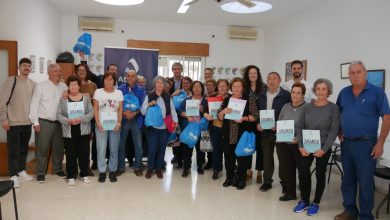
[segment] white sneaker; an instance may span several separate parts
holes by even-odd
[[[9,179],[14,181],[14,188],[19,188],[20,186],[18,178],[16,175],[13,176]]]
[[[75,184],[75,179],[73,178],[69,179],[68,180],[68,185],[70,186],[74,186]]]
[[[27,171],[22,170],[24,171],[19,172],[18,175],[20,177],[25,181],[32,181],[33,179],[34,178],[30,175],[25,172]]]
[[[88,177],[81,177],[80,180],[85,183],[88,184],[90,183],[90,179],[89,181]]]

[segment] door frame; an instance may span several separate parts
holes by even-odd
[[[17,74],[18,61],[16,60],[18,59],[17,52],[17,42],[15,41],[6,41],[0,40],[0,50],[7,50],[9,59],[8,62],[8,76],[16,76]]]

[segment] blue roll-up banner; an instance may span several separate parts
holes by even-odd
[[[134,70],[140,75],[144,76],[146,80],[146,90],[151,92],[152,88],[152,81],[158,72],[158,61],[159,51],[151,49],[131,48],[124,48],[108,47],[104,47],[104,54],[105,60],[104,62],[105,70],[109,64],[116,64],[118,67],[118,86],[123,83],[126,83],[126,75],[129,70]]]

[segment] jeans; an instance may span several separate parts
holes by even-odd
[[[134,146],[135,152],[135,156],[134,169],[136,170],[140,170],[141,168],[143,151],[142,140],[142,132],[138,126],[137,120],[135,117],[135,119],[128,121],[130,120],[123,120],[122,123],[122,127],[120,136],[120,140],[118,154],[118,170],[124,170],[125,168],[125,150],[126,142],[129,131],[131,132],[131,134]]]
[[[21,126],[10,126],[10,130],[7,133],[8,160],[8,166],[9,176],[13,176],[22,171],[26,169],[26,163],[28,151],[28,145],[31,135],[31,125],[23,125]]]
[[[211,126],[210,129],[210,140],[213,147],[213,156],[212,163],[214,172],[215,171],[221,172],[222,170],[222,160],[223,155],[222,142],[222,128],[217,127],[215,126]]]
[[[120,132],[122,131],[112,131],[114,130],[106,131],[100,131],[96,125],[95,131],[96,135],[97,147],[97,161],[99,173],[105,173],[107,168],[106,159],[107,140],[109,137],[109,149],[110,153],[109,162],[109,172],[114,172],[117,170],[118,162],[118,150],[120,138]]]
[[[369,140],[353,141],[344,139],[344,142],[341,143],[341,157],[344,174],[342,178],[342,183],[341,188],[344,200],[343,204],[347,212],[355,215],[359,215],[359,219],[363,220],[370,219],[374,219],[372,212],[374,205],[374,176],[376,165],[376,160],[372,158],[371,154],[373,147],[376,143],[376,137]],[[356,200],[358,189],[359,191],[359,203],[360,213],[356,205]]]
[[[167,129],[158,129],[151,127],[150,126],[147,130],[148,154],[148,170],[161,170],[163,165],[165,152],[168,141],[168,136],[169,134]]]

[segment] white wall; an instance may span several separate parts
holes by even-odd
[[[3,40],[8,40],[15,41],[17,37],[16,26],[16,20],[17,14],[14,12],[18,11],[16,9],[16,1],[12,0],[1,0],[0,3],[0,39]]]
[[[263,57],[263,30],[258,28],[259,37],[257,41],[235,40],[229,40],[227,37],[227,26],[221,26],[202,25],[188,24],[169,23],[153,22],[148,22],[124,20],[115,20],[115,32],[111,33],[91,32],[93,40],[92,45],[92,50],[96,53],[103,52],[103,46],[109,46],[126,47],[128,39],[168,41],[187,42],[210,43],[210,55],[206,60],[206,66],[226,66],[230,67],[237,66],[244,66],[249,64],[262,65]],[[83,33],[78,31],[78,18],[74,15],[62,15],[62,50],[71,51],[79,35]],[[122,29],[125,33],[120,33]],[[214,39],[211,35],[215,35]]]

